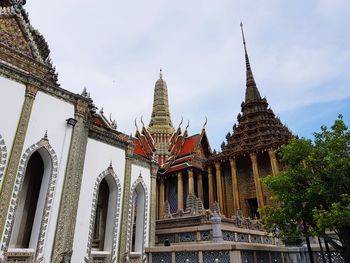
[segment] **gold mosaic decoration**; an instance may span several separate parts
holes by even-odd
[[[28,56],[33,57],[28,41],[26,40],[20,27],[15,18],[11,17],[12,18],[0,18],[0,43],[1,43],[24,54]]]

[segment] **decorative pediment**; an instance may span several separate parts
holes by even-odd
[[[32,51],[28,40],[23,33],[23,32],[15,17],[0,17],[0,43],[1,43],[12,49],[14,49],[19,52],[30,57],[33,57]]]

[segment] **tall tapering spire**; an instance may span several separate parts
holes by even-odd
[[[160,69],[159,78],[155,85],[154,94],[153,109],[151,119],[149,126],[149,130],[151,134],[155,133],[159,133],[172,134],[174,130],[171,120],[170,115],[168,99],[168,95],[167,84],[163,78],[163,74],[162,69]]]
[[[242,22],[240,23],[241,29],[243,42],[245,54],[246,70],[246,88],[245,101],[246,103],[252,101],[258,100],[262,98],[261,97],[256,85],[253,74],[251,68],[248,54],[246,46],[245,35],[244,36],[243,26]]]

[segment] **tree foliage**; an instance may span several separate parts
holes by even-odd
[[[346,260],[350,257],[350,239],[350,132],[340,115],[329,129],[323,125],[320,132],[314,133],[314,141],[295,138],[288,144],[282,147],[279,152],[284,169],[276,176],[268,176],[262,181],[272,192],[277,205],[273,207],[268,205],[262,210],[263,222],[267,230],[271,232],[276,236],[287,242],[296,242],[301,236],[319,235],[323,236],[330,242],[333,247],[341,252]],[[340,242],[336,242],[325,233],[329,230],[335,231]],[[301,225],[302,221],[307,225],[307,230]]]

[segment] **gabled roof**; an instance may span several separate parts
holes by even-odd
[[[39,31],[33,28],[30,23],[28,16],[23,7],[24,1],[4,1],[0,1],[0,43],[20,53],[36,60],[39,62],[46,64],[49,56],[50,51],[48,47],[47,43],[44,38]]]
[[[182,170],[190,167],[201,166],[196,168],[201,169],[204,164],[204,162],[211,154],[211,150],[207,138],[206,133],[203,127],[201,134],[197,134],[187,137],[187,129],[183,135],[178,136],[176,141],[173,146],[172,151],[173,155],[168,159],[160,169],[160,173],[164,174]],[[204,156],[199,156],[199,148],[203,148],[204,152]],[[198,164],[198,159],[204,161],[199,163]],[[196,158],[197,162],[192,162]]]
[[[47,42],[38,30],[34,29],[31,25],[27,14],[23,7],[26,1],[22,0],[11,1],[9,0],[2,0],[0,3],[0,46],[3,52],[1,52],[0,59],[2,63],[6,63],[15,67],[25,73],[28,73],[50,84],[58,86],[57,82],[58,76],[52,64],[49,56],[50,52]]]

